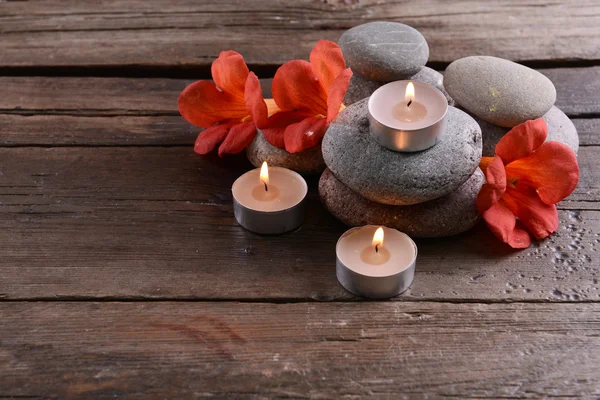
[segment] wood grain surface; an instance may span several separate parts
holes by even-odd
[[[0,388],[4,397],[25,398],[187,398],[206,397],[229,398],[484,398],[595,398],[600,394],[597,380],[600,361],[600,304],[467,304],[375,302],[371,303],[309,303],[287,304],[245,303],[77,303],[0,303],[2,334]]]
[[[0,224],[0,267],[6,280],[0,291],[8,298],[88,297],[265,298],[335,299],[349,297],[338,285],[334,275],[335,243],[345,228],[326,212],[317,197],[316,180],[311,178],[307,220],[300,230],[275,237],[255,235],[238,226],[233,217],[230,187],[236,178],[251,167],[244,156],[225,159],[198,156],[186,147],[68,147],[48,148],[26,147],[0,149],[0,157],[5,165],[0,176],[0,196],[3,200]],[[442,240],[420,241],[417,279],[405,297],[420,299],[497,299],[600,300],[597,272],[600,225],[600,181],[596,164],[600,147],[581,147],[579,159],[583,173],[582,181],[562,212],[560,229],[557,234],[525,251],[515,251],[498,242],[484,227],[461,236]],[[594,211],[574,210],[579,204]]]
[[[175,3],[169,0],[135,1],[113,0],[93,3],[64,0],[40,1],[29,0],[0,3],[0,67],[52,67],[55,73],[59,67],[108,67],[122,70],[126,66],[130,72],[146,68],[158,68],[166,72],[174,69],[201,70],[207,74],[209,64],[222,50],[233,49],[243,54],[250,65],[258,67],[274,67],[292,59],[306,59],[312,47],[320,39],[337,40],[345,30],[361,23],[380,20],[403,22],[421,31],[430,45],[430,62],[449,62],[461,57],[481,54],[497,56],[520,61],[540,61],[563,62],[571,60],[598,61],[600,53],[600,2],[590,0],[574,0],[555,2],[540,0],[510,0],[499,2],[437,0],[414,3],[399,1],[359,0],[264,0],[242,1],[237,0],[183,1]]]

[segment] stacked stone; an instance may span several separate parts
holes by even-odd
[[[444,83],[445,88],[459,106],[474,116],[482,129],[483,143],[483,155],[492,157],[495,153],[495,147],[499,140],[513,127],[530,119],[543,118],[548,126],[548,141],[557,141],[567,145],[576,153],[579,145],[578,135],[575,127],[568,117],[554,105],[556,98],[556,90],[551,81],[541,73],[519,64],[499,58],[487,56],[472,56],[457,60],[450,64],[445,72]]]
[[[369,96],[378,88],[387,83],[398,80],[410,80],[424,82],[439,89],[447,97],[449,105],[454,105],[454,101],[443,88],[443,74],[425,66],[429,56],[429,48],[425,39],[421,33],[412,27],[400,23],[379,21],[363,24],[346,31],[339,39],[339,43],[348,66],[353,70],[353,76],[344,100],[344,105],[350,105]]]
[[[342,35],[340,42],[347,64],[357,78],[351,84],[351,92],[347,97],[348,103],[354,103],[340,113],[330,126],[322,142],[323,158],[328,168],[320,178],[319,193],[326,208],[338,219],[350,226],[359,226],[368,224],[383,225],[401,230],[414,237],[438,237],[458,234],[471,228],[479,217],[474,203],[485,179],[478,167],[482,152],[481,130],[476,121],[463,111],[450,105],[446,117],[446,128],[438,143],[429,149],[418,152],[397,152],[379,145],[371,135],[368,114],[368,96],[378,87],[387,82],[402,79],[421,80],[443,91],[441,75],[432,70],[423,68],[429,53],[426,41],[418,31],[403,24],[387,22],[374,22],[353,28]],[[418,79],[419,76],[434,77],[434,82],[429,78]],[[355,102],[361,95],[363,99]]]

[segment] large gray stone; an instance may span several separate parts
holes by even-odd
[[[439,237],[455,235],[472,228],[477,222],[479,218],[475,204],[477,195],[485,181],[483,174],[479,169],[463,184],[456,190],[447,195],[437,199],[423,203],[409,206],[394,206],[380,204],[366,199],[350,189],[337,179],[330,170],[326,169],[319,182],[319,193],[324,205],[337,219],[350,226],[361,226],[369,224],[386,226],[400,230],[413,237]]]
[[[363,24],[350,29],[342,34],[338,42],[348,66],[354,71],[369,79],[380,81],[390,81],[402,79],[414,75],[426,64],[429,54],[429,49],[426,41],[422,34],[412,27],[400,23],[379,21]]]
[[[278,148],[270,144],[265,138],[263,134],[259,131],[254,140],[246,149],[247,156],[251,163],[256,167],[260,167],[265,160],[271,166],[277,166],[291,169],[299,173],[307,175],[321,173],[326,167],[322,155],[321,144],[298,153],[290,153],[283,149]]]
[[[578,152],[579,142],[578,134],[576,128],[570,119],[557,107],[553,106],[543,117],[548,127],[548,136],[546,141],[555,141],[566,144],[576,153]],[[495,155],[495,148],[500,139],[511,129],[497,126],[476,118],[482,130],[483,146],[483,156],[491,156]]]
[[[446,117],[446,131],[435,146],[420,152],[407,153],[395,152],[379,145],[372,137],[369,130],[367,98],[346,108],[331,124],[322,142],[324,160],[333,173],[346,185],[368,199],[381,203],[395,205],[411,205],[431,200],[445,195],[455,190],[469,178],[477,167],[481,156],[482,144],[480,128],[474,119],[464,112],[453,107],[449,107]]]
[[[482,119],[495,125],[506,127],[512,127],[528,120],[541,117],[554,105],[556,98],[556,91],[554,85],[546,76],[532,69],[505,59],[487,56],[472,56],[456,60],[447,67],[444,76],[444,86],[456,103],[471,113]]]
[[[343,103],[347,106],[368,97],[378,88],[389,82],[382,82],[370,80],[355,72],[352,77]],[[454,105],[454,101],[445,90],[443,86],[443,75],[437,71],[428,67],[424,67],[416,74],[405,79],[409,80],[423,82],[435,87],[443,93],[447,99],[449,105]]]

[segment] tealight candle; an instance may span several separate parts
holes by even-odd
[[[269,167],[264,161],[261,168],[249,171],[241,176],[233,183],[232,190],[234,205],[234,215],[240,225],[253,232],[263,234],[280,234],[294,229],[302,224],[304,217],[304,200],[308,191],[306,181],[297,173],[289,169],[278,167]]]
[[[445,117],[448,107],[446,98],[437,88],[421,82],[403,81],[395,81],[382,86],[373,93],[368,102],[370,129],[371,134],[379,144],[394,151],[411,152],[424,150],[431,147],[437,143],[445,128]]]
[[[336,245],[336,271],[337,279],[344,288],[350,292],[361,297],[377,299],[388,298],[398,295],[407,289],[411,284],[413,280],[417,254],[417,247],[413,240],[406,234],[390,228],[369,225],[350,229],[341,236]]]

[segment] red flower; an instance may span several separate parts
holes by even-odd
[[[264,123],[268,117],[268,109],[263,97],[258,79],[254,73],[250,73],[241,55],[234,51],[223,51],[212,64],[211,71],[214,82],[208,81],[197,81],[186,87],[179,96],[178,105],[180,113],[188,122],[200,127],[207,128],[199,134],[194,147],[195,152],[201,154],[208,154],[220,144],[218,155],[239,153],[252,142],[257,132],[254,120]]]
[[[487,183],[483,185],[477,199],[477,207],[492,232],[501,240],[514,248],[527,248],[532,240],[527,230],[537,239],[546,238],[558,228],[558,216],[555,204],[570,195],[577,185],[579,178],[579,169],[576,156],[568,146],[557,142],[545,142],[547,135],[547,127],[542,118],[528,121],[515,127],[502,138],[496,147],[496,157],[483,157],[479,165],[486,175]]]
[[[343,107],[342,102],[352,75],[351,69],[345,67],[345,63],[341,50],[337,44],[324,40],[320,40],[310,53],[310,63],[303,60],[295,60],[287,62],[278,69],[273,80],[272,89],[275,102],[282,111],[265,120],[255,116],[255,121],[264,134],[266,139],[273,145],[280,148],[284,148],[291,153],[299,152],[316,145],[321,141],[329,124]]]

